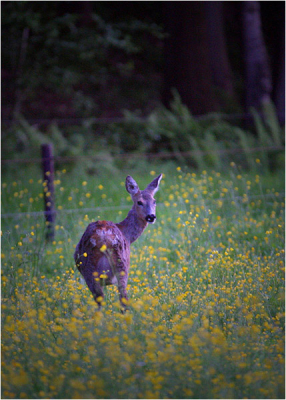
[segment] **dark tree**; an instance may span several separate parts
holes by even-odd
[[[28,118],[54,118],[92,116],[117,116],[122,114],[122,109],[134,110],[138,108],[148,110],[151,103],[156,104],[159,96],[159,84],[158,73],[155,69],[161,54],[162,28],[154,22],[150,14],[152,2],[148,2],[146,7],[143,2],[97,2],[93,1],[73,2],[5,1],[1,3],[2,19],[2,41],[1,45],[2,65],[2,117],[10,119],[17,118],[21,114]]]
[[[210,64],[208,42],[207,25],[204,2],[198,1],[177,2],[171,1],[169,2],[164,2],[165,26],[165,30],[168,35],[165,41],[165,52],[163,102],[167,107],[172,97],[172,89],[175,88],[179,93],[183,103],[187,105],[193,114],[197,115],[216,110],[217,106],[212,85],[212,73]]]
[[[279,62],[278,71],[275,88],[275,95],[274,100],[276,107],[280,123],[284,124],[285,122],[285,35],[282,39],[281,47],[279,57]]]
[[[272,81],[271,72],[266,47],[264,41],[261,24],[260,6],[258,1],[242,1],[243,31],[245,57],[245,106],[247,111],[252,107],[259,109],[262,102],[269,101],[271,97],[272,87]]]
[[[172,88],[176,89],[193,114],[198,115],[213,111],[241,111],[241,106],[260,108],[261,100],[273,99],[283,122],[285,102],[285,3],[280,1],[254,1],[234,2],[220,1],[104,2],[100,1],[46,2],[3,1],[1,5],[2,15],[2,117],[11,119],[22,113],[26,118],[49,117],[54,118],[92,116],[110,117],[122,115],[122,109],[135,110],[140,109],[145,115],[158,105],[161,93],[167,107],[173,97]]]
[[[234,95],[234,91],[232,79],[232,73],[227,52],[225,32],[224,31],[223,2],[224,1],[204,1],[208,28],[208,39],[210,55],[210,62],[212,73],[213,84],[220,89],[224,91],[227,95],[232,96]]]

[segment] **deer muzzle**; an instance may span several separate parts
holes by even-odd
[[[154,223],[156,219],[156,216],[153,214],[149,214],[151,215],[147,215],[145,219],[146,219],[146,221],[150,223]]]

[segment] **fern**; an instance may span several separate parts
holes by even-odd
[[[198,143],[198,141],[196,138],[192,137],[190,137],[189,140],[192,150],[193,151],[192,156],[196,163],[198,168],[202,170],[206,168],[206,162],[205,164],[203,153]]]
[[[256,131],[258,135],[259,141],[261,146],[278,146],[278,147],[282,146],[282,142],[284,135],[282,128],[280,126],[275,108],[273,103],[269,101],[262,103],[262,116],[260,116],[256,110],[252,108],[251,110],[254,120]]]
[[[283,131],[280,126],[276,110],[274,105],[273,102],[264,102],[262,107],[263,113],[265,120],[265,124],[268,128],[268,130],[271,140],[271,142],[277,146],[282,146],[282,143]]]
[[[239,128],[234,128],[234,132],[237,136],[239,140],[239,144],[242,149],[243,149],[246,160],[248,165],[250,169],[255,169],[256,167],[254,158],[252,153],[251,150],[254,146],[255,145],[254,140],[250,133],[248,133]],[[264,162],[267,163],[267,168],[268,166],[268,161],[267,156],[264,152],[263,154],[267,157],[265,157]]]
[[[215,137],[211,132],[206,132],[204,138],[202,142],[202,149],[208,153],[205,158],[210,165],[217,169],[220,169],[221,165],[221,158],[219,152],[220,151],[218,139],[217,141]]]

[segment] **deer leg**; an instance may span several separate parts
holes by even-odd
[[[97,281],[100,278],[95,277],[93,273],[94,271],[91,269],[86,267],[84,271],[80,271],[84,278],[86,282],[86,283],[93,295],[94,299],[98,305],[98,308],[101,309],[101,304],[103,300],[104,296],[103,290],[100,284],[99,280]]]
[[[128,299],[126,290],[124,287],[123,290],[120,286],[118,287],[119,291],[119,297],[122,309],[121,307],[121,311],[123,315],[128,309],[127,305]]]
[[[117,275],[118,285],[119,297],[122,308],[121,311],[123,314],[128,309],[127,305],[128,299],[126,288],[127,286],[128,276],[128,272],[124,265],[124,263],[120,260],[118,260],[117,267]]]
[[[129,264],[125,261],[125,262],[121,259],[123,258],[121,254],[115,246],[112,252],[107,252],[109,264],[111,266],[112,272],[116,277],[118,286],[119,296],[120,302],[122,307],[120,312],[124,313],[127,309],[127,304],[128,300],[126,288],[127,286],[128,276]]]

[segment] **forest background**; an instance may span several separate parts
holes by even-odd
[[[279,127],[285,120],[285,3],[280,1],[268,2],[222,2],[218,1],[194,2],[10,2],[2,2],[2,156],[4,172],[7,165],[5,159],[36,157],[40,143],[50,141],[54,143],[56,156],[70,156],[103,154],[106,159],[122,153],[160,153],[177,152],[175,158],[182,160],[178,152],[193,151],[198,155],[187,160],[193,167],[203,163],[197,151],[245,149],[270,146],[270,162],[281,158],[281,148],[284,142],[283,134]],[[213,155],[204,160],[217,167],[218,159]],[[252,163],[249,159],[244,164]]]

